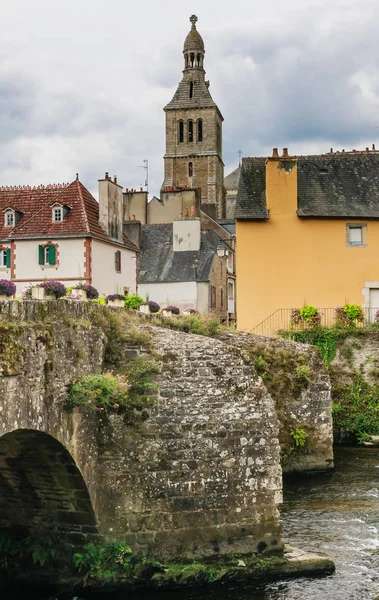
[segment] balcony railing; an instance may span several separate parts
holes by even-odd
[[[280,330],[296,330],[300,331],[304,329],[312,329],[311,325],[304,324],[300,325],[292,325],[291,318],[292,308],[282,308],[277,310],[251,330],[250,332],[258,335],[271,336],[277,335]],[[319,327],[330,328],[336,326],[335,308],[319,308],[320,320]],[[363,308],[364,317],[363,321],[355,321],[355,327],[364,327],[375,323],[375,317],[379,309],[374,306],[369,308]]]

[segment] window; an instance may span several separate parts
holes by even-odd
[[[8,249],[4,249],[0,250],[0,268],[10,268],[11,257],[10,248],[6,248]]]
[[[199,119],[197,122],[197,140],[198,142],[202,142],[203,140],[203,123],[202,119]]]
[[[195,58],[195,54],[193,53],[191,53],[190,56],[190,66],[193,67],[194,65]]]
[[[184,122],[181,120],[178,125],[178,135],[179,143],[183,143],[184,141]]]
[[[228,284],[228,298],[231,300],[235,299],[234,298],[234,283],[231,281],[229,281]]]
[[[211,286],[211,308],[216,308],[217,301],[216,294],[216,288],[215,286]]]
[[[367,225],[356,224],[352,223],[353,224],[347,224],[346,229],[346,242],[347,246],[358,246],[367,247]]]
[[[46,245],[39,245],[39,264],[42,266],[55,266],[57,262],[56,257],[57,247],[53,244],[48,244]]]
[[[194,163],[190,162],[188,164],[188,177],[192,177],[193,175],[193,164]]]
[[[9,227],[10,226],[14,226],[15,224],[15,212],[10,210],[5,212],[5,226]]]
[[[194,121],[190,120],[188,122],[188,142],[193,142],[193,122]]]
[[[121,272],[121,251],[119,250],[115,252],[115,269],[117,272]]]
[[[194,83],[191,80],[189,90],[189,98],[192,98],[193,96]]]
[[[221,287],[220,292],[220,305],[221,309],[224,309],[224,291]]]
[[[229,250],[227,260],[227,266],[228,270],[233,271],[234,267],[234,257],[233,252]]]
[[[55,222],[62,222],[63,220],[63,207],[59,206],[55,206],[52,210],[52,221]]]

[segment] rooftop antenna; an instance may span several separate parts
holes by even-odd
[[[148,159],[144,159],[143,162],[144,163],[143,165],[139,165],[139,168],[143,168],[145,171],[145,180],[144,184],[143,184],[146,189],[145,191],[149,192],[148,191]]]
[[[241,160],[243,152],[240,148],[238,151],[239,161],[239,167],[241,167]]]

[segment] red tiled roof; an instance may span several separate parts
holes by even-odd
[[[91,194],[78,179],[69,184],[60,184],[32,187],[0,187],[0,240],[34,237],[46,237],[78,235],[89,235],[112,242],[116,242],[107,235],[99,223],[99,204]],[[6,227],[1,214],[8,207],[20,213],[20,217],[14,227]],[[52,222],[52,207],[54,203],[70,207],[62,222]],[[134,249],[139,250],[125,235],[123,243]]]

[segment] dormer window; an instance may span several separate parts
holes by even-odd
[[[14,226],[16,221],[15,216],[15,211],[11,210],[9,210],[5,212],[5,225],[6,227],[10,227]]]
[[[52,221],[55,222],[62,222],[63,220],[64,215],[63,208],[62,206],[54,206],[52,210]]]

